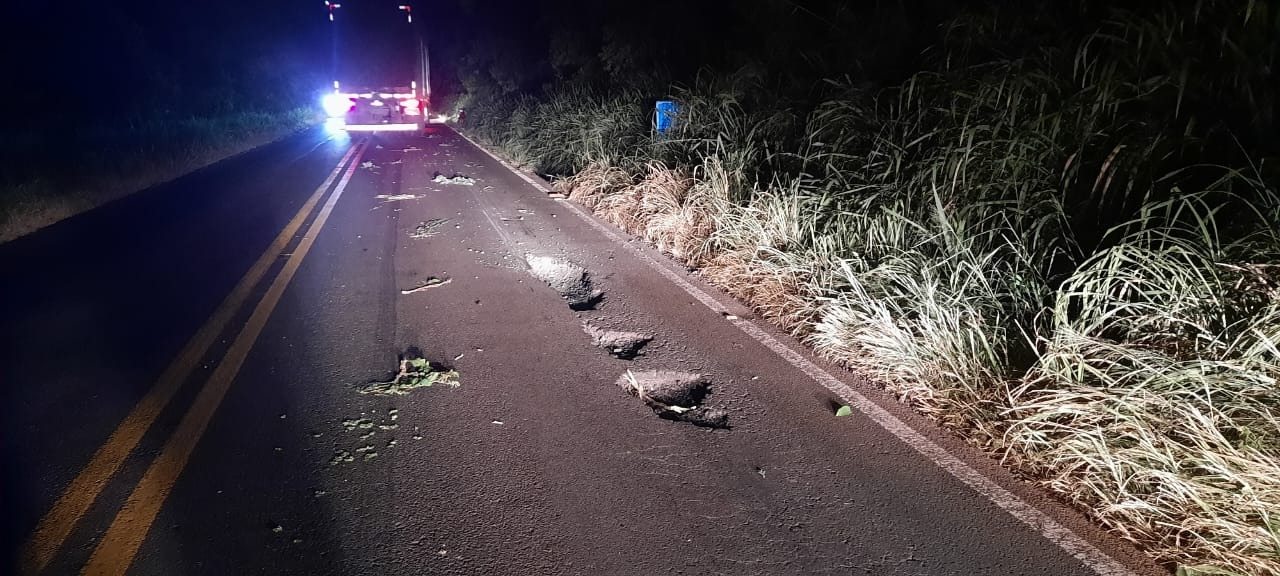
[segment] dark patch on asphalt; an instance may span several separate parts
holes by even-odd
[[[660,417],[669,420],[691,423],[697,426],[713,428],[728,428],[728,413],[722,409],[700,406],[710,392],[710,382],[703,375],[673,371],[629,371],[618,379],[617,384],[632,395],[640,399]]]

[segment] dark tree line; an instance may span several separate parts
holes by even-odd
[[[709,0],[657,0],[650,2],[576,2],[572,0],[529,2],[455,0],[456,4],[441,9],[433,44],[444,57],[439,83],[448,90],[505,94],[534,92],[553,83],[576,83],[598,88],[642,88],[694,81],[701,73],[741,71],[766,77],[782,90],[806,89],[821,78],[855,77],[864,81],[889,82],[915,70],[922,48],[938,37],[938,23],[956,11],[958,3],[939,0],[848,2],[829,0],[752,0],[741,2],[720,2]]]
[[[6,61],[4,81],[18,90],[5,91],[9,106],[30,112],[17,116],[17,124],[24,127],[139,122],[162,116],[210,116],[248,110],[267,111],[286,109],[311,96],[328,53],[319,49],[323,6],[304,0],[187,2],[126,0],[119,2],[75,0],[71,1],[17,3],[4,9],[3,51]]]

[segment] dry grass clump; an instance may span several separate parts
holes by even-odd
[[[637,179],[625,170],[601,163],[592,163],[575,175],[556,181],[556,189],[629,233],[646,238],[665,252],[690,265],[702,262],[710,252],[709,241],[715,229],[715,214],[728,205],[728,190],[723,167],[714,159],[699,172],[712,176],[706,179],[689,178],[683,171],[669,168],[658,162],[648,164],[644,176]]]
[[[748,304],[763,316],[795,335],[809,328],[809,307],[805,304],[810,295],[805,292],[807,259],[801,249],[807,234],[806,223],[811,218],[814,205],[801,196],[789,193],[785,190],[770,189],[757,193],[747,206],[734,205],[716,216],[716,229],[710,240],[716,254],[702,265],[702,275],[711,282]]]
[[[555,181],[553,185],[555,190],[564,194],[571,200],[594,210],[603,198],[631,184],[632,178],[629,173],[624,170],[599,162],[593,162],[575,174],[566,178]]]
[[[811,329],[811,318],[803,313],[807,299],[804,291],[804,278],[797,276],[791,268],[760,259],[743,259],[740,254],[721,254],[706,262],[701,269],[703,276],[710,282],[748,305],[766,319],[794,335],[801,336]]]

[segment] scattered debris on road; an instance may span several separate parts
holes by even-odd
[[[361,168],[372,171],[377,169],[380,167],[371,161],[365,161],[361,163]]]
[[[426,221],[420,222],[410,234],[410,238],[418,239],[427,238],[438,234],[443,225],[448,222],[448,219],[431,219]]]
[[[407,295],[449,284],[452,282],[452,278],[442,278],[434,276],[429,276],[419,285],[411,289],[403,289],[400,291],[402,295]]]
[[[358,428],[361,429],[370,429],[374,427],[374,422],[367,418],[362,418],[358,419],[344,419],[342,422],[343,427],[348,431],[353,431]]]
[[[414,200],[422,198],[423,196],[411,194],[398,194],[394,195],[376,195],[375,199],[383,200],[384,203],[408,200]]]
[[[639,355],[642,348],[654,338],[652,336],[640,333],[608,330],[597,327],[588,322],[583,322],[583,328],[585,333],[591,337],[594,346],[606,349],[609,353],[621,359],[631,359]]]
[[[619,378],[617,384],[635,397],[639,398],[662,418],[690,423],[698,426],[714,428],[728,428],[728,413],[723,410],[699,406],[709,392],[710,382],[700,374],[669,371],[648,371],[634,372],[629,370]]]
[[[373,445],[375,435],[380,431],[395,431],[399,426],[395,423],[398,413],[396,409],[392,408],[386,411],[389,419],[380,424],[369,418],[361,411],[361,418],[346,418],[341,421],[341,425],[349,432],[358,434],[359,446],[352,451],[344,450],[337,451],[329,461],[330,465],[336,465],[353,462],[358,455],[363,455],[363,460],[367,461],[379,456]],[[386,440],[386,448],[392,448],[397,444],[397,440],[393,437]],[[374,416],[378,413],[375,409]]]
[[[475,180],[471,178],[459,175],[455,175],[451,177],[447,177],[440,173],[437,173],[432,181],[438,184],[450,184],[457,185],[472,186],[475,184]]]
[[[370,394],[382,396],[406,395],[418,388],[430,387],[439,384],[454,387],[459,387],[458,373],[454,370],[430,362],[421,356],[419,352],[412,348],[402,356],[398,373],[390,380],[370,383],[358,391],[362,394]]]
[[[559,258],[538,256],[527,254],[526,260],[533,275],[549,285],[568,301],[569,307],[574,311],[591,310],[603,297],[603,291],[593,290],[589,273],[580,266]]]

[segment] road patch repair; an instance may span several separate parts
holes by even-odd
[[[449,219],[432,219],[420,222],[410,234],[410,238],[417,239],[427,238],[438,234],[443,225],[447,223]]]
[[[592,338],[592,345],[604,349],[616,357],[629,360],[641,354],[641,349],[654,338],[650,335],[633,332],[609,330],[597,327],[588,322],[583,322],[583,331]]]
[[[459,386],[459,374],[454,370],[438,363],[431,362],[424,358],[416,348],[411,348],[399,359],[399,371],[389,380],[372,382],[359,389],[358,393],[382,396],[395,396],[406,395],[419,388],[431,387],[438,384],[455,388]]]
[[[476,183],[474,179],[456,174],[451,177],[447,177],[440,173],[436,173],[433,182],[440,184],[447,184],[468,186],[472,186]]]
[[[617,385],[642,401],[664,419],[687,422],[697,426],[713,428],[728,428],[728,414],[725,410],[700,406],[710,391],[710,382],[703,375],[673,371],[644,371],[634,372],[629,370],[617,380]]]
[[[570,309],[577,311],[591,310],[605,296],[602,291],[594,290],[589,273],[582,267],[564,259],[526,254],[526,260],[532,274],[558,292],[568,303]]]

